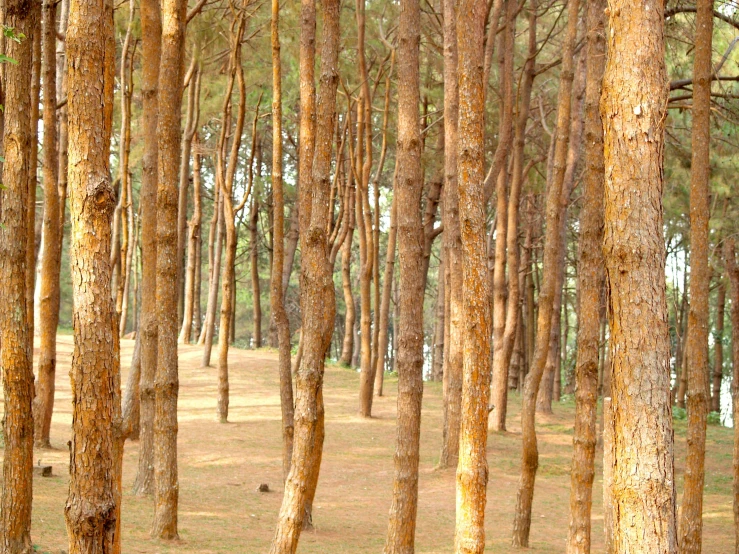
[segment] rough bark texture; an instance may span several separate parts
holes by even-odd
[[[27,312],[26,253],[29,248],[26,223],[31,153],[34,146],[30,112],[31,97],[28,93],[31,85],[32,42],[29,38],[19,43],[6,39],[4,53],[15,60],[18,64],[4,64],[4,102],[3,154],[5,158],[2,173],[4,187],[0,189],[0,280],[3,284],[3,293],[0,297],[0,363],[2,367],[4,402],[3,432],[4,446],[2,497],[0,507],[0,551],[9,554],[30,554],[33,550],[30,534],[32,505],[33,417],[32,411],[33,389],[32,335],[27,325]],[[15,28],[16,32],[30,35],[36,15],[33,3],[17,0],[9,0],[4,5],[3,24]]]
[[[665,252],[661,196],[665,114],[668,90],[665,65],[663,2],[656,0],[635,3],[622,0],[609,0],[608,56],[604,77],[601,107],[604,129],[605,173],[605,198],[604,257],[611,304],[610,311],[613,420],[614,430],[612,499],[614,552],[673,553],[677,549],[676,532],[673,439],[669,383],[669,342],[664,268]]]
[[[202,187],[201,154],[199,150],[199,137],[197,131],[193,138],[193,213],[188,228],[188,252],[186,268],[185,289],[185,296],[182,327],[179,338],[179,343],[190,344],[192,340],[193,330],[193,321],[196,311],[196,303],[199,304],[200,299],[196,292],[199,284],[197,280],[199,260],[198,252],[201,242],[202,216]],[[196,329],[199,321],[199,315],[195,325]]]
[[[44,103],[43,110],[44,132],[43,145],[44,155],[43,178],[44,187],[43,248],[41,265],[39,313],[39,327],[40,345],[34,412],[35,442],[37,446],[50,447],[50,428],[54,402],[56,357],[56,334],[59,318],[60,295],[59,280],[61,265],[61,215],[58,182],[59,168],[57,150],[56,77],[56,6],[54,2],[46,1],[43,10],[43,69]]]
[[[490,345],[492,319],[485,239],[486,220],[484,194],[484,102],[483,69],[479,61],[483,58],[483,37],[486,7],[485,0],[462,0],[459,5],[457,32],[459,52],[459,131],[458,144],[459,192],[459,218],[461,230],[463,285],[462,331],[463,345],[462,357],[463,369],[459,455],[456,477],[456,507],[455,552],[459,554],[483,553],[485,547],[485,531],[484,520],[488,474],[486,453],[491,369]]]
[[[423,175],[421,163],[421,133],[419,113],[420,97],[419,58],[420,34],[420,0],[402,0],[400,8],[398,58],[398,84],[397,203],[397,225],[400,275],[399,290],[401,303],[398,336],[398,380],[396,449],[394,457],[395,473],[387,536],[384,552],[388,554],[413,554],[414,548],[418,494],[418,473],[422,395],[423,391],[423,348],[424,344],[423,321],[424,277],[423,248],[419,239],[423,233],[421,214],[421,200],[423,189]]]
[[[336,114],[336,94],[338,82],[339,24],[339,1],[323,0],[323,36],[321,50],[320,92],[316,103],[313,70],[315,58],[315,0],[303,0],[301,6],[301,41],[300,62],[301,70],[300,213],[301,267],[301,306],[303,318],[302,339],[304,351],[296,377],[295,429],[293,459],[287,479],[279,518],[270,552],[295,554],[306,513],[306,507],[310,507],[317,483],[323,444],[323,407],[322,390],[325,356],[331,341],[335,312],[335,298],[326,232],[330,215],[328,202],[331,185],[330,177],[332,140]],[[313,160],[309,165],[303,156],[310,156]],[[306,165],[311,171],[305,174]]]
[[[165,0],[162,4],[162,39],[159,90],[159,115],[157,131],[159,181],[156,204],[157,213],[156,312],[158,328],[158,343],[155,385],[154,453],[155,488],[155,506],[152,536],[163,539],[176,539],[178,535],[177,524],[179,487],[177,465],[177,441],[178,360],[177,343],[179,323],[178,312],[178,272],[180,263],[177,257],[177,239],[178,195],[181,131],[180,127],[183,79],[183,57],[187,4],[186,0]]]
[[[133,489],[136,494],[145,495],[154,493],[154,434],[155,400],[154,384],[157,364],[158,332],[156,309],[157,212],[158,153],[157,140],[159,63],[161,54],[161,18],[160,5],[157,0],[140,0],[143,57],[142,55],[142,72],[143,128],[144,150],[142,162],[142,179],[140,195],[141,214],[142,260],[140,332],[142,340],[140,393],[140,441],[138,467]]]
[[[284,263],[284,197],[282,169],[283,148],[282,143],[282,90],[279,21],[279,0],[272,0],[271,9],[271,36],[273,91],[272,108],[272,191],[273,213],[273,243],[270,288],[270,305],[277,331],[279,354],[280,397],[281,403],[283,447],[283,478],[287,479],[291,465],[294,430],[294,406],[291,365],[290,327],[281,286]]]
[[[724,256],[726,267],[726,272],[729,279],[731,304],[730,315],[732,326],[732,348],[733,360],[739,360],[739,267],[736,262],[735,245],[733,239],[727,239],[724,245]],[[735,535],[735,553],[739,554],[739,426],[734,424],[734,439],[732,465],[733,481],[733,508]],[[739,363],[733,363],[732,408],[733,421],[739,421]]]
[[[710,270],[708,260],[709,246],[710,125],[712,65],[713,0],[698,0],[697,4],[694,65],[693,78],[691,187],[690,194],[690,306],[688,318],[687,356],[690,361],[688,368],[687,410],[688,414],[687,449],[684,488],[679,521],[679,551],[683,554],[700,554],[702,545],[702,519],[705,472],[706,428],[710,396],[707,377],[709,373],[708,344]]]
[[[458,160],[457,146],[459,106],[459,98],[457,69],[458,63],[457,45],[456,4],[453,0],[443,0],[444,20],[444,108],[445,114],[444,131],[445,135],[444,166],[445,172],[443,222],[446,271],[448,279],[445,285],[445,301],[448,305],[447,312],[448,330],[446,334],[443,373],[443,412],[442,443],[439,464],[440,468],[456,467],[458,462],[462,382],[462,294],[461,233],[460,229],[457,164]]]
[[[71,257],[74,311],[74,349],[70,374],[72,383],[73,407],[72,439],[70,447],[70,480],[65,512],[70,554],[94,552],[106,553],[115,551],[116,505],[115,418],[119,413],[119,350],[117,321],[110,283],[111,220],[115,206],[115,195],[109,176],[109,154],[112,113],[112,72],[114,52],[110,51],[113,29],[112,5],[107,3],[73,0],[70,6],[69,28],[66,37],[68,61],[69,174],[72,226]]]
[[[521,419],[522,429],[522,468],[515,513],[512,545],[520,547],[528,547],[535,479],[539,461],[535,424],[536,402],[538,391],[546,365],[557,284],[556,268],[562,246],[560,230],[562,212],[560,204],[565,174],[571,114],[571,102],[573,75],[573,56],[577,30],[579,0],[568,0],[566,37],[563,45],[562,64],[558,98],[557,127],[554,149],[552,177],[546,199],[546,223],[547,231],[544,244],[543,277],[539,298],[536,342],[530,370],[525,379]]]
[[[577,357],[575,371],[575,425],[570,494],[570,519],[567,546],[567,554],[589,554],[591,543],[592,484],[594,477],[595,450],[597,442],[597,421],[598,377],[601,321],[600,302],[604,279],[602,248],[603,238],[603,196],[604,190],[603,129],[599,111],[602,78],[605,65],[605,0],[593,0],[587,7],[586,30],[587,48],[584,133],[585,137],[585,169],[583,177],[583,205],[580,217],[580,235],[578,269],[578,291],[579,299],[577,347]]]

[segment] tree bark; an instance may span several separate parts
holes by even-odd
[[[463,344],[462,358],[463,370],[459,456],[456,477],[456,507],[455,550],[457,554],[483,553],[485,546],[485,533],[484,520],[488,471],[486,455],[491,364],[490,343],[492,322],[485,238],[486,224],[484,178],[484,100],[483,69],[479,62],[483,57],[483,37],[486,8],[485,0],[463,0],[459,5],[457,32],[457,42],[459,46],[459,135],[458,139],[459,197],[459,218],[461,230],[463,282],[462,290]]]
[[[421,162],[421,133],[419,113],[420,93],[419,60],[420,38],[420,0],[401,0],[398,36],[398,129],[397,157],[396,206],[400,277],[399,288],[401,306],[398,334],[398,380],[396,449],[394,459],[395,473],[387,536],[384,554],[413,554],[414,550],[417,506],[418,502],[418,475],[424,355],[423,304],[425,287],[423,246],[418,238],[423,232],[423,222],[421,216],[421,202],[423,190],[423,174]]]
[[[610,296],[611,362],[612,374],[611,389],[614,419],[612,508],[614,552],[647,551],[651,553],[673,553],[677,549],[673,452],[673,437],[669,384],[669,344],[664,264],[665,252],[661,196],[665,114],[668,90],[665,65],[663,2],[654,0],[638,3],[609,0],[608,55],[604,76],[601,111],[604,127],[605,177],[605,200],[604,257]]]
[[[458,168],[458,129],[459,107],[456,2],[452,0],[443,0],[444,20],[444,110],[445,114],[444,129],[444,168],[445,172],[443,222],[444,229],[443,246],[446,250],[445,262],[447,266],[448,281],[445,288],[449,327],[444,356],[443,379],[443,408],[442,441],[439,468],[457,467],[459,448],[462,388],[462,251],[459,215]]]
[[[517,495],[512,544],[518,547],[528,547],[535,479],[538,466],[538,449],[535,425],[536,401],[538,391],[547,360],[557,284],[556,269],[562,246],[560,229],[562,213],[561,199],[565,173],[570,130],[572,85],[574,74],[574,48],[577,35],[579,0],[567,0],[567,27],[563,47],[557,114],[557,131],[555,140],[552,177],[546,199],[546,222],[547,232],[544,245],[543,276],[539,299],[536,341],[530,370],[525,380],[521,418],[522,432],[522,472]]]
[[[188,252],[185,283],[185,297],[183,323],[178,342],[184,344],[191,344],[193,332],[193,321],[196,310],[196,303],[199,304],[200,299],[196,292],[199,284],[197,279],[199,260],[198,251],[201,241],[202,213],[202,188],[201,155],[199,151],[199,137],[197,131],[193,138],[193,212],[188,231]],[[199,327],[199,314],[196,319],[195,328]],[[195,85],[199,87],[199,77]]]
[[[0,280],[3,284],[3,293],[0,297],[0,361],[2,368],[4,403],[3,429],[4,447],[2,496],[0,504],[0,536],[3,554],[30,554],[33,550],[31,535],[33,440],[33,385],[32,335],[27,324],[27,250],[34,250],[27,234],[27,206],[29,199],[31,152],[35,147],[31,113],[31,97],[28,93],[31,87],[32,39],[27,38],[18,42],[5,38],[4,54],[15,60],[17,64],[4,64],[4,102],[3,154],[5,158],[2,170],[3,186],[0,190]],[[36,2],[9,0],[4,5],[3,24],[30,38],[39,9]]]
[[[287,479],[290,469],[292,456],[294,432],[294,403],[292,382],[291,365],[290,323],[285,308],[282,286],[282,277],[284,265],[284,207],[282,128],[282,85],[279,25],[280,6],[278,0],[272,0],[271,9],[271,37],[273,86],[272,115],[273,134],[272,139],[272,191],[273,213],[273,243],[270,288],[270,299],[271,309],[277,330],[279,354],[280,397],[281,403],[283,449],[283,479]]]
[[[330,215],[328,202],[330,191],[331,148],[336,114],[336,95],[338,82],[339,24],[340,6],[338,0],[323,0],[323,32],[321,55],[320,91],[316,103],[313,66],[315,62],[315,0],[302,0],[301,9],[300,87],[301,92],[300,151],[300,210],[302,335],[304,351],[296,379],[295,433],[291,468],[286,481],[282,505],[270,553],[295,553],[306,513],[306,507],[310,508],[317,484],[323,445],[323,409],[322,386],[326,351],[330,345],[335,315],[335,297],[327,244],[326,230]]]
[[[157,130],[159,182],[156,205],[157,212],[156,311],[158,327],[158,345],[155,384],[154,454],[155,486],[155,505],[152,537],[169,540],[178,538],[178,497],[177,440],[178,363],[177,338],[180,321],[178,315],[178,287],[171,285],[179,283],[178,273],[181,265],[177,257],[178,226],[178,193],[181,146],[181,113],[183,78],[183,57],[187,10],[187,0],[164,0],[162,4],[162,33],[159,90],[159,116]]]
[[[706,428],[710,394],[707,377],[709,373],[708,344],[710,269],[708,264],[709,240],[710,131],[711,85],[713,69],[711,62],[713,23],[713,2],[709,0],[700,0],[697,5],[694,68],[693,74],[692,151],[690,199],[690,309],[688,317],[687,353],[689,360],[687,402],[688,415],[687,452],[684,489],[678,529],[679,537],[679,550],[681,554],[700,554],[702,546],[702,519],[705,472]]]
[[[46,1],[43,11],[43,70],[44,104],[43,108],[44,132],[43,146],[44,154],[43,178],[44,188],[43,249],[41,267],[39,313],[39,326],[40,344],[34,413],[35,441],[36,446],[50,448],[50,428],[54,402],[56,363],[56,331],[58,326],[60,299],[59,279],[61,267],[61,214],[58,182],[59,168],[57,144],[56,83],[56,3]]]
[[[73,403],[72,441],[70,447],[70,483],[65,512],[70,554],[93,552],[114,553],[116,522],[116,480],[120,470],[116,456],[116,417],[120,417],[120,377],[118,328],[110,282],[111,219],[115,208],[115,196],[109,175],[109,151],[112,126],[114,49],[112,4],[74,0],[70,4],[69,26],[66,37],[68,53],[69,173],[72,224],[71,261],[73,280],[74,324],[74,349],[71,372]]]
[[[142,88],[144,152],[142,162],[142,178],[140,196],[141,214],[142,260],[140,332],[142,342],[140,392],[140,439],[138,468],[133,487],[134,492],[139,495],[148,495],[154,493],[154,434],[155,400],[154,384],[157,365],[158,339],[158,329],[156,309],[157,218],[158,148],[157,142],[159,61],[161,56],[161,42],[162,28],[160,3],[155,0],[140,0],[142,38]]]
[[[577,358],[575,372],[575,424],[570,493],[570,517],[567,547],[567,554],[589,554],[591,547],[591,518],[595,452],[597,441],[597,418],[598,378],[601,318],[601,296],[604,280],[602,249],[603,239],[603,197],[604,189],[603,128],[599,110],[601,86],[605,64],[605,0],[594,0],[587,6],[586,27],[586,77],[584,130],[585,138],[583,188],[583,204],[580,220],[580,237],[578,259],[578,284],[579,290],[578,311]]]
[[[356,317],[356,309],[352,290],[351,275],[351,268],[352,246],[354,230],[354,209],[349,217],[350,226],[342,246],[342,263],[341,267],[344,302],[346,307],[345,320],[345,327],[340,363],[346,366],[352,366],[352,357],[354,349],[354,328]],[[353,177],[351,173],[347,178],[350,181],[348,186],[352,187]],[[348,196],[350,201],[354,200],[351,192]]]
[[[375,385],[375,394],[379,397],[383,396],[383,391],[385,367],[385,360],[388,344],[388,329],[390,317],[390,297],[392,293],[392,282],[394,278],[397,237],[397,204],[393,196],[391,210],[390,227],[388,231],[386,259],[383,277],[383,285],[379,319],[378,350]],[[397,183],[396,178],[392,182]]]

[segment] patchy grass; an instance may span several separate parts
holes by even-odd
[[[281,501],[281,444],[277,357],[273,350],[231,350],[231,404],[229,424],[218,424],[216,417],[217,370],[199,367],[201,350],[195,346],[180,348],[179,454],[180,496],[179,528],[181,540],[174,544],[155,541],[148,536],[154,507],[151,498],[139,498],[130,493],[137,465],[138,443],[127,442],[124,462],[123,553],[165,554],[266,553]],[[386,378],[386,396],[375,399],[373,420],[364,420],[357,415],[359,374],[330,363],[325,377],[326,441],[314,513],[315,530],[302,535],[299,553],[378,553],[384,542],[392,488],[397,378]],[[554,405],[554,415],[538,416],[540,461],[533,512],[531,550],[535,552],[563,552],[568,525],[569,481],[574,405],[570,400]],[[451,553],[453,545],[455,496],[454,470],[436,471],[441,439],[441,384],[427,382],[424,393],[416,553]],[[57,554],[68,548],[63,513],[68,485],[67,450],[71,421],[71,398],[68,376],[72,347],[71,336],[59,336],[59,361],[52,443],[58,450],[37,450],[35,459],[54,465],[54,477],[35,479],[33,537],[39,551]],[[520,466],[520,396],[514,393],[510,396],[509,432],[489,434],[488,453],[490,472],[486,523],[488,547],[493,552],[513,552],[510,537]],[[733,551],[733,520],[731,500],[731,468],[732,430],[710,425],[708,432],[706,491],[704,511],[704,553]],[[602,482],[600,477],[602,453],[599,448],[594,489],[593,526],[593,553],[603,550]],[[685,421],[676,423],[677,486],[682,487],[685,451]],[[133,348],[133,340],[122,340],[123,384]],[[268,483],[275,493],[256,493],[259,483]]]

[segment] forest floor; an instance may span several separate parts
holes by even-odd
[[[200,368],[201,348],[187,346],[180,349],[179,438],[180,540],[174,544],[151,540],[149,533],[153,510],[152,498],[139,498],[130,493],[137,465],[138,443],[129,441],[125,447],[122,551],[126,553],[233,553],[254,554],[267,552],[281,501],[281,442],[277,355],[269,351],[230,350],[230,424],[219,424],[216,419],[217,370]],[[302,534],[299,553],[339,554],[380,553],[384,545],[392,489],[396,402],[396,379],[387,379],[386,396],[374,400],[374,418],[367,420],[357,416],[359,374],[346,368],[328,366],[325,379],[326,437],[320,480],[314,506],[315,530]],[[540,460],[533,511],[531,551],[563,553],[567,531],[574,405],[571,400],[554,405],[554,415],[538,417]],[[63,514],[68,485],[67,446],[71,423],[71,398],[68,373],[72,349],[72,336],[60,336],[52,443],[58,450],[36,450],[35,459],[53,465],[54,477],[35,479],[32,537],[38,552],[58,554],[68,549]],[[455,515],[455,475],[453,470],[436,471],[441,437],[441,383],[427,383],[424,391],[416,553],[452,553]],[[486,522],[488,547],[491,552],[514,552],[509,545],[520,464],[520,397],[514,393],[510,399],[509,432],[489,434],[488,457],[490,468]],[[710,425],[708,433],[704,523],[704,553],[732,552],[734,536],[731,494],[732,430]],[[593,552],[603,551],[603,533],[601,464],[602,452],[599,447],[594,490],[593,525]],[[682,489],[685,451],[685,421],[676,422],[677,484]],[[123,384],[126,379],[134,342],[126,339],[122,343]],[[273,492],[256,492],[260,483],[268,483]]]

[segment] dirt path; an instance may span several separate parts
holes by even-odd
[[[183,346],[180,351],[179,449],[180,459],[180,541],[173,545],[149,539],[153,500],[130,494],[139,448],[135,442],[126,443],[124,466],[123,553],[266,553],[281,500],[281,445],[277,358],[274,352],[231,350],[231,424],[219,424],[216,419],[216,370],[199,368],[200,348]],[[326,368],[326,443],[314,513],[315,531],[304,533],[298,552],[329,554],[379,553],[384,543],[392,483],[395,430],[395,380],[387,380],[387,396],[375,400],[375,418],[368,421],[357,417],[358,374],[346,368]],[[533,552],[563,552],[568,520],[569,470],[574,409],[571,402],[555,406],[555,416],[539,418],[541,463],[537,480],[531,540]],[[51,443],[59,450],[35,452],[36,459],[54,465],[54,478],[35,478],[33,538],[39,552],[58,554],[68,548],[62,512],[67,492],[67,450],[71,421],[71,398],[68,376],[72,347],[71,336],[60,336],[57,390]],[[454,471],[435,471],[441,437],[441,384],[427,383],[424,393],[417,542],[417,553],[451,553],[454,528]],[[490,552],[514,552],[509,544],[520,457],[519,398],[514,394],[509,412],[510,433],[490,435],[488,454],[490,469],[487,515],[488,543]],[[733,551],[733,519],[731,501],[732,430],[709,427],[704,528],[704,553]],[[599,451],[594,495],[593,552],[603,550]],[[684,454],[684,422],[677,422],[677,468],[682,473]],[[125,384],[134,342],[122,340],[123,380]],[[255,491],[259,483],[268,483],[273,492],[265,494]]]

